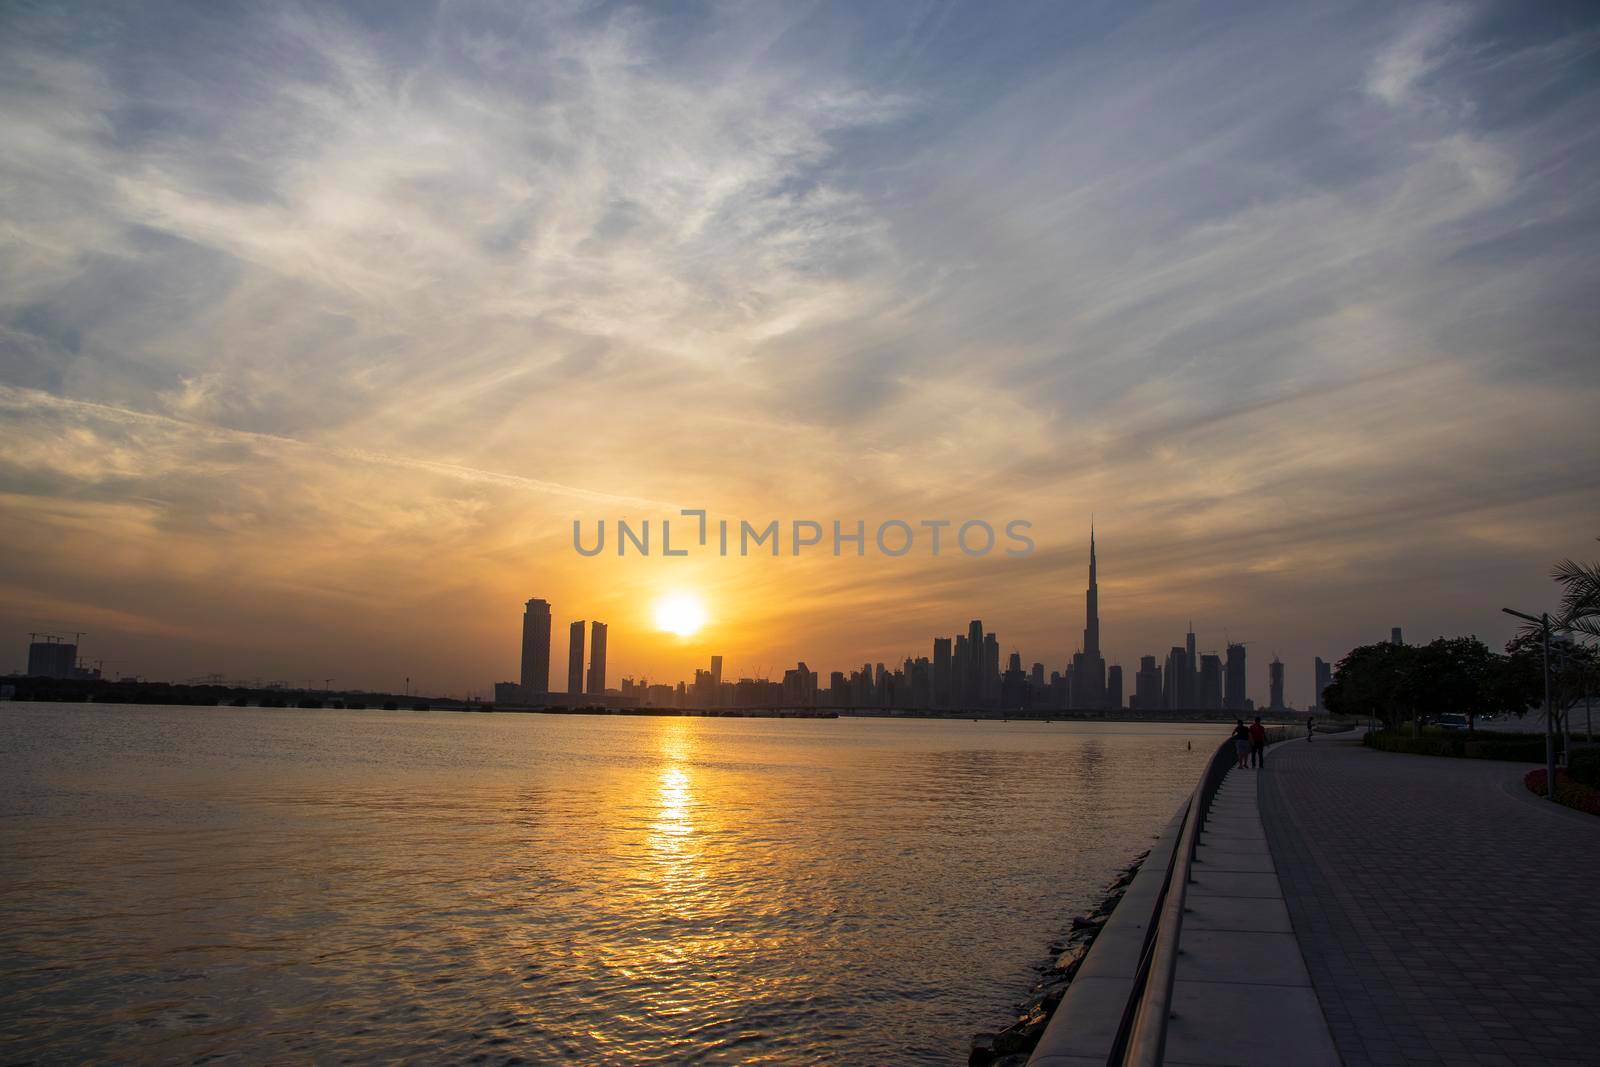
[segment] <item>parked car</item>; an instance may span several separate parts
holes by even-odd
[[[1436,725],[1445,731],[1465,731],[1469,729],[1469,724],[1466,714],[1448,713],[1439,716]]]

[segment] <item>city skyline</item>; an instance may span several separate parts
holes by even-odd
[[[1277,651],[1253,679],[1247,672],[1245,648],[1252,640],[1237,641],[1225,630],[1222,645],[1213,650],[1199,650],[1193,620],[1188,621],[1184,646],[1173,646],[1167,656],[1136,654],[1125,672],[1120,660],[1087,655],[1090,649],[1098,649],[1100,629],[1098,567],[1094,529],[1091,524],[1087,586],[1084,593],[1085,615],[1078,645],[1058,661],[1067,669],[1057,672],[1053,651],[1043,659],[1026,658],[1032,665],[1027,675],[1062,676],[1062,685],[1070,685],[1073,669],[1098,662],[1100,671],[1115,675],[1117,702],[1105,703],[1110,684],[1104,675],[1098,686],[1063,692],[1066,708],[1206,708],[1243,711],[1247,700],[1260,710],[1276,706],[1272,694],[1277,691],[1285,707],[1317,707],[1337,659],[1354,646],[1387,640],[1402,644],[1403,626],[1390,626],[1387,639],[1373,631],[1332,652],[1332,660],[1315,653],[1305,675],[1281,662]],[[566,691],[546,682],[542,693],[576,692],[583,696],[618,694],[629,681],[658,685],[646,672],[629,669],[626,663],[615,671],[619,686],[607,685],[612,673],[606,650],[608,624],[575,618],[568,626],[568,644],[561,651],[567,660]],[[154,677],[149,670],[116,670],[128,664],[93,653],[85,654],[77,647],[84,634],[76,631],[70,644],[65,644],[68,634],[39,631],[29,637],[45,639],[29,645],[28,668],[19,668],[12,673],[40,673],[56,677],[99,675],[104,665],[106,678],[126,676]],[[540,597],[526,601],[514,674],[523,691],[516,701],[532,700],[541,689],[534,680],[542,673],[548,678],[560,659],[554,642],[553,605]],[[941,642],[947,655],[975,636],[984,643],[985,653],[992,665],[1003,657],[994,630],[985,630],[982,618],[970,620],[967,634],[932,638],[932,657],[923,657],[930,665],[939,662]],[[231,676],[242,684],[288,686],[299,684],[287,680],[305,678],[304,689],[318,689],[317,678],[308,676],[303,663],[292,669],[257,673],[252,680],[242,673]],[[432,686],[433,695],[483,699],[500,684],[477,679]],[[865,659],[845,660],[846,674],[858,663],[893,670],[918,658],[918,653],[900,651],[883,658],[868,654]],[[691,678],[714,673],[720,679],[724,654],[709,654],[714,672],[707,672],[691,659],[688,672],[669,684],[669,688],[692,691]],[[744,681],[765,680],[791,669],[781,660],[754,668],[737,664],[733,673]],[[347,691],[383,691],[394,688],[392,679],[370,678],[338,687]],[[225,679],[229,672],[182,670],[163,676],[161,680]],[[1149,700],[1137,705],[1131,698],[1144,693],[1145,673],[1152,669],[1155,689]],[[69,664],[65,673],[53,670],[35,672],[31,669],[44,660]],[[405,691],[422,692],[425,687],[421,676],[405,675]],[[1015,659],[1021,648],[1008,641],[1004,657]],[[1175,659],[1185,679],[1174,691]],[[1214,680],[1219,703],[1203,696]],[[1274,666],[1288,672],[1285,680],[1274,679]],[[1215,678],[1208,681],[1209,660],[1215,660]],[[711,647],[704,636],[695,633],[700,648]],[[679,634],[679,645],[696,644]],[[826,677],[833,671],[812,671]],[[586,641],[585,625],[593,629]],[[1223,651],[1227,653],[1226,665],[1220,657]],[[574,691],[573,677],[581,679]],[[929,707],[952,707],[935,703]]]
[[[319,678],[390,687],[407,674],[465,693],[515,665],[518,637],[506,611],[533,593],[611,625],[611,665],[638,675],[688,677],[718,652],[740,669],[891,659],[976,616],[1037,661],[1080,640],[1060,611],[1062,589],[1077,595],[1091,514],[1103,552],[1101,656],[1121,663],[1128,692],[1144,654],[1163,662],[1191,617],[1209,650],[1248,639],[1284,656],[1288,701],[1309,702],[1313,662],[1402,624],[1413,636],[1474,632],[1498,646],[1514,631],[1498,606],[1551,606],[1548,569],[1600,533],[1596,262],[1594,23],[1580,4],[1080,6],[533,7],[517,15],[471,0],[450,5],[7,5],[0,12],[0,544],[0,632],[79,632],[112,672]],[[570,546],[573,521],[676,519],[686,506],[729,518],[1029,520],[1036,552],[1009,557],[582,558]],[[652,605],[676,593],[699,598],[708,620],[692,637],[653,627]]]
[[[1246,714],[1257,709],[1281,711],[1294,705],[1287,697],[1286,666],[1276,654],[1267,666],[1267,700],[1257,700],[1250,695],[1246,643],[1226,639],[1226,666],[1217,651],[1199,649],[1192,619],[1183,646],[1174,646],[1159,667],[1154,655],[1143,655],[1127,690],[1121,663],[1107,663],[1100,653],[1100,609],[1096,537],[1091,524],[1081,643],[1068,655],[1033,660],[1026,670],[1018,648],[1009,652],[1002,672],[999,636],[979,618],[970,620],[965,633],[931,638],[931,656],[913,652],[883,660],[857,660],[841,671],[809,668],[805,659],[739,676],[723,685],[722,654],[711,655],[709,669],[694,667],[693,676],[667,680],[621,671],[617,688],[606,684],[606,624],[593,622],[588,669],[584,665],[584,620],[569,624],[567,681],[563,692],[547,681],[551,656],[551,605],[539,598],[527,601],[518,682],[494,682],[496,703],[537,705],[560,699],[567,704],[604,703],[609,695],[628,705],[705,708],[743,704],[816,702],[829,707],[889,707],[920,710],[1151,711],[1208,710]],[[1313,659],[1308,707],[1319,707],[1333,666],[1319,655]],[[1390,640],[1400,644],[1401,628],[1393,627]]]

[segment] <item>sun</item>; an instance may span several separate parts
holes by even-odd
[[[654,610],[656,626],[660,630],[673,633],[681,637],[691,636],[706,623],[706,610],[700,598],[689,594],[675,593],[664,597],[656,602]]]

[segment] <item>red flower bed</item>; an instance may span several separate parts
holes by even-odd
[[[1592,814],[1600,815],[1600,790],[1571,780],[1565,770],[1557,770],[1555,801],[1565,806]],[[1529,772],[1523,780],[1529,790],[1542,797],[1547,795],[1547,772],[1543,768]]]

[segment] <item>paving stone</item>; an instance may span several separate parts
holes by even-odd
[[[1280,745],[1258,776],[1262,821],[1287,909],[1313,985],[1328,1012],[1333,1040],[1346,1064],[1543,1064],[1600,1062],[1600,967],[1600,909],[1593,905],[1594,886],[1600,885],[1600,817],[1585,821],[1537,802],[1519,784],[1527,765],[1375,753],[1350,740]]]

